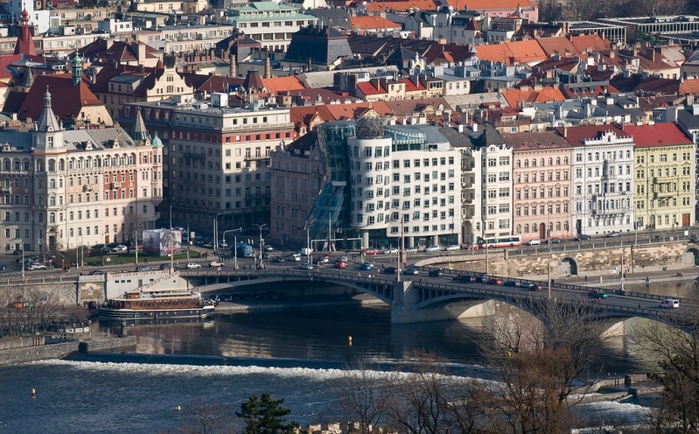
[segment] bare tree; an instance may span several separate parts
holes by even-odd
[[[699,431],[699,304],[695,296],[682,300],[682,308],[664,318],[668,325],[659,324],[652,322],[638,325],[632,329],[631,336],[644,352],[658,361],[658,371],[649,376],[663,387],[660,403],[651,415],[651,425],[659,432],[687,433]]]
[[[586,378],[592,365],[591,353],[599,340],[601,328],[597,322],[589,319],[591,311],[569,304],[564,304],[551,300],[532,300],[527,307],[537,312],[541,323],[533,326],[531,316],[514,314],[506,320],[494,322],[493,339],[481,347],[487,359],[498,371],[502,381],[495,387],[493,400],[495,407],[493,422],[498,432],[526,433],[533,432],[550,433],[565,432],[573,426],[572,407],[580,401],[589,390],[580,380]],[[578,398],[573,399],[574,392]]]
[[[370,433],[370,426],[378,424],[384,418],[388,399],[386,385],[385,375],[376,371],[369,370],[365,364],[360,362],[346,370],[344,375],[338,386],[338,392],[341,397],[341,403],[345,408],[352,420],[359,422],[360,434],[366,434]]]
[[[640,16],[646,16],[653,17],[667,15],[679,15],[685,13],[687,10],[689,5],[687,0],[636,0],[633,4],[633,15]]]
[[[237,432],[240,424],[236,424],[236,420],[232,416],[232,409],[228,406],[220,403],[210,402],[200,399],[196,399],[187,404],[182,413],[183,417],[182,423],[175,432],[185,434],[212,434],[223,433],[227,434]]]

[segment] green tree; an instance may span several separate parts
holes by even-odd
[[[294,434],[300,425],[295,421],[287,422],[286,417],[291,411],[281,406],[285,399],[274,400],[269,393],[264,393],[259,397],[256,395],[251,396],[248,401],[241,403],[241,411],[236,413],[237,416],[244,419],[245,427],[244,434]]]

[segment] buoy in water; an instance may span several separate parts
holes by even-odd
[[[348,336],[348,342],[349,346],[352,346],[352,340],[353,340],[352,336]]]
[[[34,388],[31,389],[31,394],[32,398],[36,398],[36,389]]]
[[[181,410],[181,406],[178,405],[176,408],[176,409],[179,413]]]

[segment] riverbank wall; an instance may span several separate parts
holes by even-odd
[[[72,340],[67,342],[39,345],[30,345],[4,349],[0,350],[0,366],[52,359],[59,359],[67,356],[72,353],[80,351],[84,352],[91,351],[108,351],[133,350],[136,348],[137,338],[133,336],[118,338],[104,338],[84,340],[80,341],[76,340]],[[21,339],[28,343],[33,339]]]

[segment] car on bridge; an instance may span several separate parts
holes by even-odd
[[[537,238],[529,240],[526,244],[530,246],[539,245],[541,245],[541,240],[542,239]]]
[[[456,251],[461,250],[461,247],[462,246],[454,244],[456,245],[450,245],[445,248],[445,251]]]
[[[441,277],[443,274],[444,270],[441,268],[433,268],[435,269],[430,269],[428,273],[428,276],[433,277]]]
[[[369,249],[365,249],[363,252],[364,255],[377,255],[379,252],[379,250],[374,248],[367,248]]]
[[[660,303],[660,307],[663,308],[668,308],[670,309],[679,308],[681,302],[677,299],[673,299],[669,298],[664,300]]]
[[[612,231],[606,236],[611,238],[616,237],[620,237],[621,235],[622,234],[618,231]]]
[[[525,283],[520,283],[520,287],[529,291],[540,291],[543,289],[542,286],[531,282],[523,282]]]
[[[416,268],[411,267],[404,270],[404,274],[409,275],[419,275],[420,273],[420,271]]]
[[[587,241],[591,239],[592,238],[588,235],[584,234],[581,234],[574,238],[575,241]]]
[[[437,245],[431,245],[433,246],[426,247],[424,250],[424,252],[438,252],[440,249],[441,248]]]
[[[386,274],[396,274],[396,267],[387,267],[383,269],[383,273]]]
[[[213,260],[215,261],[210,262],[209,267],[213,267],[211,268],[217,267],[221,267],[225,264],[222,262],[217,260]]]
[[[452,279],[460,283],[472,283],[476,282],[478,278],[476,276],[466,275],[457,275]]]
[[[368,271],[373,269],[374,266],[373,263],[364,263],[359,266],[360,271],[361,270]]]
[[[346,261],[338,261],[334,263],[334,268],[339,269],[346,269],[348,264]]]
[[[561,238],[555,237],[548,239],[547,243],[548,242],[550,244],[557,244],[562,242]]]
[[[501,279],[497,278],[492,278],[485,282],[489,285],[503,285],[503,281]]]
[[[299,265],[299,268],[305,270],[313,270],[313,265],[309,263],[303,263]]]
[[[504,286],[513,287],[520,287],[520,283],[516,281],[511,280],[507,280],[509,281],[504,282]]]
[[[189,262],[186,267],[188,269],[196,269],[201,268],[201,265],[197,263],[193,262]]]
[[[588,293],[588,297],[595,299],[600,300],[608,298],[608,294],[606,292],[598,290],[593,290]]]
[[[387,255],[392,254],[396,254],[398,253],[398,249],[396,248],[389,248],[385,250],[384,251],[383,253]]]

